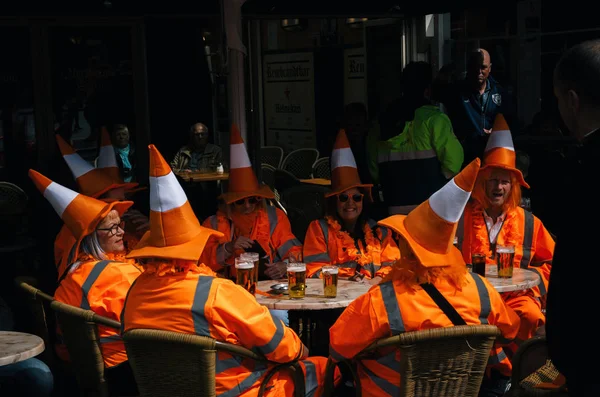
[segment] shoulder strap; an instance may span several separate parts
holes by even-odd
[[[421,286],[424,290],[442,310],[452,322],[455,326],[462,325],[466,325],[466,323],[456,310],[446,299],[441,293],[433,284],[427,283],[422,283]]]

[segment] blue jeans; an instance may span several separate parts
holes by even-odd
[[[282,320],[285,326],[289,327],[289,322],[288,311],[286,310],[269,310],[274,320]]]
[[[31,358],[20,362],[3,366],[0,366],[0,395],[7,396],[50,397],[53,390],[54,384],[53,376],[47,365],[40,360],[35,358]]]

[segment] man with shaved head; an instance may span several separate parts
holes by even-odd
[[[465,79],[454,83],[445,83],[438,79],[435,86],[435,90],[439,101],[443,103],[452,122],[455,134],[463,144],[464,152],[464,164],[468,164],[473,159],[482,155],[497,114],[502,112],[509,125],[511,131],[517,131],[513,102],[506,90],[501,87],[491,75],[492,65],[490,54],[487,50],[480,48],[468,54]]]

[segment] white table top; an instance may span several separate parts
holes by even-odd
[[[509,292],[529,289],[539,284],[541,280],[539,275],[535,272],[530,270],[518,268],[513,269],[513,278],[497,278],[497,269],[496,265],[486,266],[486,278],[498,292]]]
[[[0,331],[0,366],[16,363],[34,357],[43,352],[45,348],[43,340],[39,337],[35,335],[26,333],[7,331]]]
[[[310,278],[306,280],[305,299],[291,299],[286,295],[280,295],[264,296],[256,293],[256,299],[258,303],[270,309],[295,310],[321,310],[347,307],[352,301],[369,290],[372,286],[365,282],[360,282],[338,279],[338,292],[336,298],[325,298],[323,290],[323,280]],[[272,285],[280,283],[287,283],[287,280],[271,280],[259,281],[257,285],[257,289],[264,292],[270,291]]]

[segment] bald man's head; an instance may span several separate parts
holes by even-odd
[[[467,66],[467,78],[477,84],[483,86],[486,82],[489,75],[491,71],[491,60],[489,52],[485,49],[479,48],[469,54]]]

